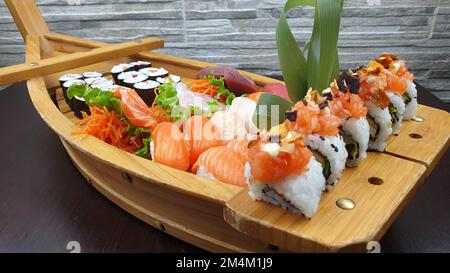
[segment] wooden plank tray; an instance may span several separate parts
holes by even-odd
[[[63,73],[93,70],[106,74],[114,64],[136,60],[150,61],[154,66],[164,67],[171,73],[179,75],[186,81],[192,79],[197,71],[211,64],[167,55],[140,51],[162,46],[162,41],[154,38],[114,45],[49,32],[46,24],[32,0],[15,1],[7,0],[7,4],[26,42],[26,64],[0,69],[0,82],[14,81],[27,78],[30,97],[36,109],[48,126],[58,134],[76,167],[97,190],[128,212],[158,229],[210,251],[234,251],[245,252],[264,251],[325,252],[348,251],[365,251],[367,242],[380,239],[449,146],[450,128],[450,115],[443,111],[420,105],[418,113],[424,121],[405,122],[398,136],[391,136],[385,153],[370,152],[367,159],[357,168],[345,170],[342,178],[332,192],[323,195],[317,216],[309,220],[265,203],[250,200],[247,189],[220,183],[167,167],[122,151],[90,136],[72,136],[71,132],[76,128],[77,119],[62,99],[58,78]],[[351,199],[356,204],[352,210],[343,210],[335,204],[341,198]],[[243,71],[261,86],[276,80]]]

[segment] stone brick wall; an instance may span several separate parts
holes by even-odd
[[[276,25],[284,0],[87,0],[78,0],[81,5],[73,6],[66,4],[77,0],[36,0],[49,25],[50,29],[57,32],[110,42],[117,42],[152,35],[159,36],[165,39],[166,45],[162,51],[175,55],[192,58],[214,63],[227,64],[246,70],[270,76],[280,76],[274,38]],[[396,53],[406,59],[420,83],[444,100],[450,103],[450,0],[346,0],[341,26],[339,49],[342,68],[365,64],[369,58],[375,57],[381,53]],[[0,0],[0,66],[23,62],[24,45],[21,37],[4,3]],[[313,10],[309,9],[300,9],[291,13],[290,24],[301,45],[310,34]]]

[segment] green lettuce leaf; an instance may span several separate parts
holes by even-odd
[[[150,144],[149,146],[151,139],[150,135],[149,137],[141,139],[144,146],[139,150],[134,153],[134,154],[145,158],[149,158],[150,152]]]

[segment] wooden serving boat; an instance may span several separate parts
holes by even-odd
[[[99,192],[128,212],[162,231],[209,251],[264,252],[282,251],[311,252],[366,251],[367,243],[380,239],[448,148],[450,132],[450,115],[446,112],[421,105],[417,108],[419,118],[414,121],[405,121],[399,135],[390,137],[386,153],[370,152],[366,160],[358,168],[346,169],[339,183],[333,191],[323,195],[317,215],[311,219],[292,214],[280,208],[261,202],[254,202],[249,198],[247,189],[220,183],[161,165],[120,150],[93,137],[70,136],[78,120],[63,100],[58,78],[61,74],[71,72],[98,71],[108,75],[110,68],[115,64],[139,60],[150,61],[154,66],[163,67],[187,80],[194,77],[197,71],[212,64],[147,51],[163,47],[163,40],[156,38],[147,38],[115,45],[50,32],[33,0],[6,0],[7,5],[26,43],[26,63],[0,69],[0,84],[15,82],[26,79],[30,97],[37,111],[52,130],[59,135],[64,146],[76,167]],[[276,80],[242,71],[261,86]]]

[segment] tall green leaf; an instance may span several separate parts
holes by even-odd
[[[321,91],[326,88],[339,73],[339,63],[337,51],[337,44],[339,32],[340,22],[343,4],[343,0],[288,0],[283,9],[277,26],[276,37],[278,53],[280,65],[289,95],[293,101],[297,101],[303,98],[310,87]],[[291,9],[298,7],[308,7],[306,6],[315,7],[314,26],[310,41],[306,43],[305,50],[301,50],[290,29],[286,19],[286,13]]]

